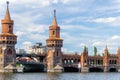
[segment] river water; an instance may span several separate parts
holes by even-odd
[[[6,74],[1,73],[0,76],[0,80],[120,80],[120,73],[13,73],[15,74],[9,73],[10,74],[6,73]]]

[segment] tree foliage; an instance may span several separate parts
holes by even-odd
[[[97,56],[97,49],[98,48],[94,47],[94,56]]]

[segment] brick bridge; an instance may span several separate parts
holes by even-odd
[[[75,54],[77,53],[73,54],[63,54],[62,63],[63,63],[63,67],[65,72],[78,72],[80,70],[82,72],[119,72],[120,70],[119,71],[120,65],[120,50],[119,48],[117,54],[110,54],[108,51],[107,47],[106,47],[102,56],[99,55],[95,56],[89,56],[88,53],[87,49],[85,47],[82,53],[80,54],[82,55]],[[39,59],[41,63],[42,62],[45,62],[46,56],[46,54],[44,55],[28,54],[18,54],[17,57],[24,57],[26,56],[31,57],[35,57]],[[79,67],[78,69],[78,65],[80,65]]]
[[[106,47],[102,56],[99,55],[95,56],[89,56],[88,53],[87,49],[85,47],[81,55],[75,54],[64,54],[63,57],[63,63],[64,71],[79,71],[78,66],[79,62],[80,64],[81,73],[82,72],[119,72],[120,70],[120,47],[118,50],[117,54],[110,54],[107,48],[108,47]]]

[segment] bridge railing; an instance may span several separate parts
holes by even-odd
[[[41,62],[29,61],[18,61],[15,63],[22,64],[46,64],[46,62]]]

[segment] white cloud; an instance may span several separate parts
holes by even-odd
[[[98,18],[89,20],[89,22],[93,22],[103,24],[103,23],[108,25],[115,26],[120,26],[120,16],[115,16],[117,17],[112,17],[102,18]]]
[[[23,47],[22,45],[22,49],[25,49],[27,52],[30,45],[31,47],[33,45],[32,42],[28,41],[26,41],[22,43]]]
[[[44,25],[35,23],[35,19],[36,21],[39,15],[40,18],[42,18],[42,15],[40,14],[38,14],[33,17],[32,18],[32,14],[29,12],[23,12],[25,13],[17,14],[12,14],[14,15],[12,19],[16,19],[14,20],[15,22],[15,29],[19,32],[25,33],[28,34],[33,32],[44,33],[45,31],[48,27],[47,26],[49,25]],[[39,20],[40,20],[40,19],[39,18]]]
[[[53,0],[53,3],[57,4],[59,1],[60,0]]]
[[[95,46],[99,46],[108,45],[106,44],[102,41],[97,41],[95,42],[91,45]]]
[[[44,35],[38,34],[30,34],[26,37],[35,41],[42,41],[47,39],[49,37]]]
[[[120,36],[116,35],[115,35],[111,37],[111,40],[120,40]]]
[[[71,0],[63,0],[61,1],[65,4],[69,2]]]
[[[62,52],[64,53],[68,52],[67,48],[62,48]]]
[[[17,40],[21,40],[21,37],[25,35],[26,34],[28,33],[26,33],[21,31],[17,31],[13,34],[17,35]]]
[[[25,45],[32,45],[32,42],[28,41],[26,41],[21,44]]]
[[[112,53],[116,53],[117,52],[117,48],[120,46],[119,42],[120,40],[120,36],[116,35],[109,37],[104,40],[100,40],[102,39],[96,41],[95,39],[93,43],[92,41],[92,45],[98,47],[99,47],[98,53],[102,53],[104,50],[104,48],[107,44],[109,52]]]
[[[93,20],[93,22],[102,23],[110,23],[115,21],[117,19],[113,17],[109,17],[107,18],[100,18]]]
[[[86,30],[90,31],[91,30],[95,30],[97,28],[93,28],[89,26],[90,27],[88,27],[81,25],[61,25],[61,27],[60,25],[61,29],[68,30]]]
[[[88,46],[86,44],[82,43],[80,43],[80,47]]]
[[[59,0],[64,4],[70,4],[79,3],[79,4],[86,1],[87,0]]]
[[[18,36],[21,36],[27,33],[24,32],[18,31],[17,31],[14,33]]]

